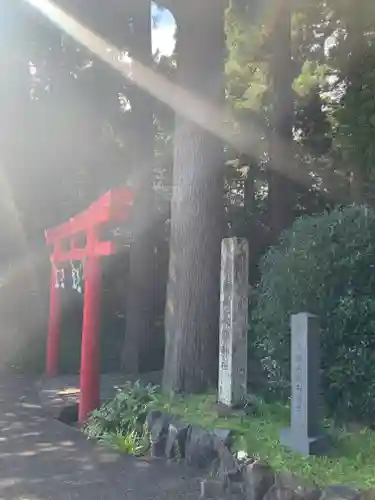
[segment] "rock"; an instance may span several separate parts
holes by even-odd
[[[298,498],[302,498],[308,500],[319,500],[321,494],[321,490],[311,483],[307,482],[299,477],[293,474],[286,472],[282,472],[277,475],[275,479],[275,485],[280,488],[284,488],[292,490]]]
[[[227,478],[230,480],[242,480],[242,475],[241,478],[236,478],[239,474],[239,468],[236,460],[232,453],[224,443],[218,450],[218,454],[220,462],[219,469],[219,474],[222,479]]]
[[[325,488],[321,493],[320,500],[353,500],[357,498],[359,494],[358,490],[348,486],[344,485],[337,484],[335,485],[331,485]]]
[[[167,459],[181,459],[185,458],[186,452],[186,441],[188,432],[190,425],[182,422],[178,419],[174,419],[169,423],[168,430],[168,434],[166,443],[166,447],[165,451]]]
[[[301,497],[291,489],[287,487],[281,486],[275,484],[275,485],[270,488],[270,489],[263,498],[263,500],[302,500],[302,497]]]
[[[364,425],[361,423],[355,422],[351,421],[353,422],[346,422],[345,425],[348,432],[353,433],[358,433],[364,430]],[[342,426],[342,422],[339,422],[339,426],[341,424]]]
[[[232,500],[244,500],[245,498],[244,485],[242,482],[238,482],[230,481],[228,485],[228,492],[231,499]]]
[[[188,465],[194,466],[200,468],[206,468],[210,466],[215,459],[217,459],[218,455],[215,449],[213,435],[206,430],[198,426],[191,426],[188,431],[186,443],[186,461]]]
[[[260,461],[256,461],[244,466],[242,472],[242,477],[244,484],[244,492],[247,500],[262,500],[269,490],[273,487],[275,479],[274,473],[271,467],[265,463]]]
[[[147,415],[146,420],[146,426],[149,432],[151,432],[151,430],[154,424],[162,415],[163,414],[159,411],[155,410],[151,410]]]
[[[219,448],[223,445],[227,446],[230,450],[232,446],[234,438],[234,434],[232,430],[217,428],[213,431],[214,446],[217,452],[218,450],[219,452]]]
[[[79,406],[78,402],[75,402],[65,406],[61,409],[56,419],[65,424],[70,425],[74,424],[78,422]]]
[[[165,454],[168,435],[169,424],[172,418],[172,415],[160,413],[160,416],[153,420],[151,429],[148,427],[150,429],[151,455],[154,457],[163,457]]]
[[[358,492],[360,493],[356,496],[356,500],[375,500],[375,489],[369,489]]]
[[[242,486],[242,474],[240,469],[234,456],[231,452],[226,445],[222,444],[221,448],[218,451],[218,455],[216,459],[213,463],[212,472],[215,478],[216,476],[218,480],[220,480],[225,490],[232,490],[236,489],[234,485],[231,489],[231,486],[235,483],[241,483],[241,494],[243,489]]]
[[[229,418],[235,416],[237,416],[239,412],[234,410],[233,408],[225,405],[219,402],[218,402],[213,405],[213,410],[217,415],[220,418]]]
[[[200,498],[202,499],[206,498],[215,499],[222,497],[223,499],[225,496],[225,491],[221,482],[217,480],[211,480],[205,479],[200,482],[201,491],[200,494]]]

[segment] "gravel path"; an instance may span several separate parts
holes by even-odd
[[[138,460],[133,457],[123,456],[88,442],[81,433],[47,416],[39,404],[33,381],[17,376],[7,377],[3,375],[0,385],[0,499],[35,500],[113,500],[124,499],[128,500],[175,499],[197,500],[199,496],[198,480],[193,470],[175,465],[168,465],[161,461]]]

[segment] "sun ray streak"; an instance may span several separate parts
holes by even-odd
[[[176,112],[230,144],[237,150],[248,154],[257,159],[263,158],[271,139],[273,144],[273,151],[277,152],[278,160],[269,167],[277,170],[294,181],[309,187],[315,182],[312,172],[323,177],[326,189],[324,194],[337,200],[342,199],[344,195],[340,191],[339,187],[343,181],[342,176],[334,172],[330,173],[324,172],[314,166],[308,169],[300,162],[290,159],[297,155],[285,154],[292,146],[277,136],[271,136],[254,123],[238,123],[227,105],[220,107],[208,102],[192,92],[170,81],[165,77],[125,54],[112,44],[96,34],[51,1],[47,0],[25,0],[66,33],[129,80],[157,99],[166,104]]]

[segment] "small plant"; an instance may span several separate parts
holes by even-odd
[[[110,446],[124,453],[131,454],[136,456],[140,456],[144,455],[149,448],[150,445],[149,436],[147,431],[145,427],[142,435],[138,435],[136,431],[134,430],[125,435],[118,433],[115,434],[111,433],[104,433],[102,437],[99,440],[99,442]]]
[[[105,403],[98,409],[92,412],[85,426],[84,430],[89,439],[100,439],[108,435],[125,437],[130,435],[133,431],[139,437],[144,436],[144,426],[148,412],[157,405],[157,387],[150,385],[143,385],[138,381],[133,384],[129,382],[119,388],[115,397],[111,400]]]

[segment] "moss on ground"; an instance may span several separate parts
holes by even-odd
[[[189,397],[175,396],[172,400],[161,396],[160,406],[164,411],[168,411],[177,415],[190,423],[198,424],[209,429],[220,427],[231,429],[236,433],[236,439],[235,448],[245,450],[250,456],[260,458],[266,461],[277,471],[288,471],[314,482],[321,486],[337,483],[343,483],[362,488],[375,487],[375,432],[368,429],[359,430],[355,432],[334,428],[331,421],[324,421],[325,430],[332,436],[333,443],[330,456],[324,457],[304,457],[281,446],[279,442],[279,430],[289,424],[289,407],[274,403],[270,404],[260,400],[256,403],[254,414],[249,416],[234,412],[229,416],[219,416],[215,408],[215,395],[194,395]]]

